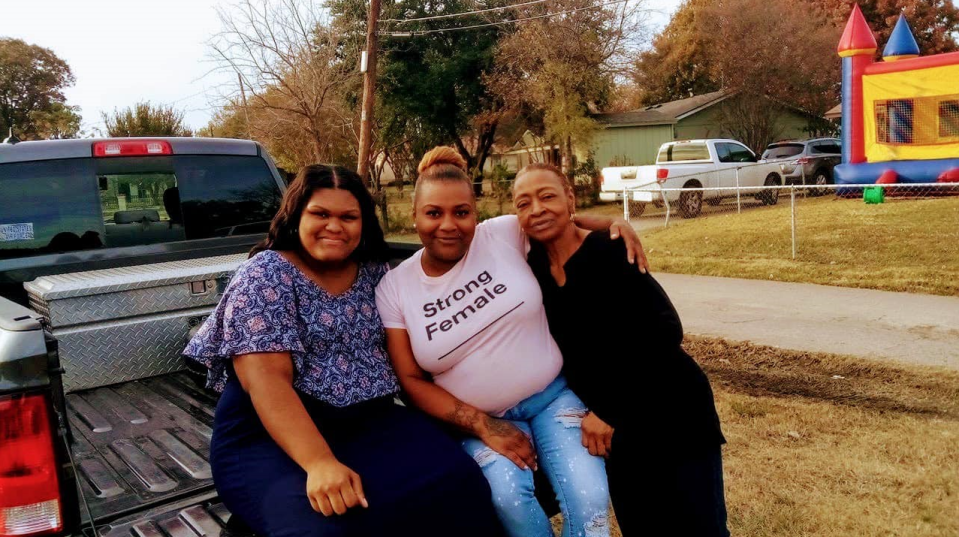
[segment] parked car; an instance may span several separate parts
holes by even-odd
[[[785,184],[808,185],[824,185],[833,184],[833,168],[841,162],[841,140],[833,138],[820,138],[808,140],[776,142],[768,145],[762,156],[763,160],[779,162]],[[818,189],[811,192],[815,194],[827,193],[829,189]]]
[[[677,204],[681,214],[686,218],[694,218],[701,213],[703,202],[716,206],[724,199],[737,196],[737,187],[782,186],[781,170],[777,163],[763,163],[750,149],[736,140],[724,139],[705,139],[669,142],[660,147],[655,165],[606,168],[602,170],[600,199],[608,201],[622,201],[625,191],[630,197],[630,214],[636,216],[642,213],[647,202],[660,206],[664,203]],[[778,203],[779,190],[775,189],[764,190],[752,188],[749,195],[769,206]],[[680,191],[697,188],[716,189]]]

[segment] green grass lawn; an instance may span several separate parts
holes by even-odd
[[[880,205],[867,205],[860,199],[823,198],[797,199],[797,259],[792,259],[789,199],[781,198],[777,206],[703,216],[693,220],[673,219],[668,228],[644,232],[641,238],[654,271],[812,283],[954,296],[959,294],[959,198],[892,200]]]

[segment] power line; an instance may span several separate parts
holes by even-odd
[[[517,23],[546,18],[587,10],[600,8],[611,5],[625,3],[630,0],[615,0],[605,3],[552,13],[536,16],[498,22],[458,27],[451,27],[438,29],[422,30],[416,30],[405,32],[379,32],[380,35],[392,37],[410,37],[429,34],[447,32],[466,30]]]
[[[383,19],[378,22],[382,23],[393,22],[400,24],[423,21],[445,19],[501,11],[547,2],[552,0],[532,0],[532,1],[480,10],[440,15],[406,19]]]

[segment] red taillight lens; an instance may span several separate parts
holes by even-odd
[[[796,164],[799,165],[804,165],[810,162],[810,159],[807,157],[800,157],[800,158],[796,160]]]
[[[669,170],[666,168],[657,168],[657,170],[656,177],[658,182],[662,182],[666,180],[668,177]]]
[[[172,155],[173,153],[169,142],[161,140],[116,140],[114,141],[102,141],[93,143],[93,153],[95,157],[147,156],[160,155]]]
[[[19,396],[0,399],[0,536],[38,535],[60,531],[63,527],[57,469],[46,399],[41,395]]]

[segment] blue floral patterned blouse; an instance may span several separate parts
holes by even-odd
[[[386,264],[362,264],[353,287],[339,295],[331,295],[311,280],[278,252],[268,250],[259,253],[240,266],[218,305],[183,352],[208,368],[207,386],[221,393],[227,384],[229,366],[234,356],[249,353],[290,351],[294,366],[293,388],[338,408],[398,392],[399,385],[385,350],[385,334],[375,303],[375,287],[388,269]]]

